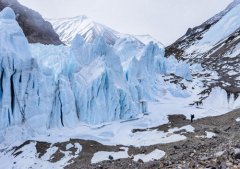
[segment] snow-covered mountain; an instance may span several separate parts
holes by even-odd
[[[23,30],[23,31],[29,42],[30,43],[35,43],[50,44],[59,45],[63,43],[60,40],[58,35],[54,30],[51,24],[43,19],[41,15],[33,10],[30,9],[22,5],[16,0],[1,0],[0,3],[0,11],[4,9],[6,7],[11,7],[14,11],[16,14],[16,19],[18,23]]]
[[[160,44],[158,45],[162,47],[164,46],[158,41],[151,36],[149,35],[132,35],[120,33],[102,24],[96,22],[84,15],[79,16],[70,18],[54,19],[46,19],[50,22],[62,41],[66,44],[70,45],[72,41],[75,37],[78,33],[79,34],[83,37],[86,42],[92,42],[95,38],[100,36],[109,44],[114,45],[117,40],[123,38],[131,38],[131,41],[137,41],[133,43],[138,43],[139,46],[142,46],[141,42],[142,43],[146,45],[152,41],[152,42]]]
[[[235,99],[238,98],[240,91],[240,49],[239,51],[240,43],[239,39],[240,37],[240,0],[236,0],[229,5],[226,9],[202,24],[192,29],[189,29],[187,33],[173,44],[166,48],[166,52],[168,56],[175,55],[178,59],[182,59],[186,61],[191,64],[201,64],[203,68],[203,72],[200,74],[195,74],[194,77],[197,78],[201,78],[203,83],[204,83],[205,89],[200,93],[202,96],[200,100],[204,100],[214,87],[219,87],[225,90],[230,97],[230,93],[234,94]]]
[[[53,19],[49,19],[49,21],[53,26],[53,27],[60,37],[61,40],[66,44],[70,44],[77,34],[79,34],[84,38],[86,42],[92,42],[96,37],[100,36],[104,37],[105,41],[109,44],[114,44],[115,42],[119,37],[119,33],[106,26],[103,25],[95,22],[90,19],[87,16],[83,15],[81,16],[73,17],[73,18]]]

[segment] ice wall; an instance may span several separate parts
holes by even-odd
[[[0,130],[15,125],[24,125],[34,130],[45,130],[46,128],[61,127],[74,127],[79,121],[96,125],[117,120],[126,120],[135,118],[146,111],[145,102],[154,100],[159,86],[156,82],[158,75],[162,75],[174,73],[188,80],[191,80],[191,73],[187,64],[173,60],[164,57],[164,48],[153,42],[145,45],[133,38],[119,39],[117,43],[113,46],[105,42],[104,38],[100,36],[95,38],[91,43],[87,42],[79,35],[76,36],[72,43],[71,47],[63,46],[45,45],[37,44],[29,46],[27,40],[18,24],[15,20],[15,13],[9,8],[5,8],[0,14],[0,80]]]
[[[42,113],[49,108],[43,106],[45,101],[41,97],[45,95],[44,89],[44,85],[41,80],[41,76],[39,73],[37,64],[31,56],[27,40],[25,37],[23,32],[15,20],[15,14],[11,8],[5,8],[0,15],[0,60],[1,58],[0,69],[1,80],[0,87],[0,128],[4,128],[11,125],[15,125],[24,123],[35,124],[40,118],[42,122],[47,122],[47,117]]]

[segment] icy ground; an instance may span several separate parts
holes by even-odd
[[[205,117],[206,116],[219,115],[224,113],[229,110],[201,108],[197,109],[186,105],[184,105],[183,98],[180,98],[171,102],[169,97],[169,100],[164,102],[149,102],[149,115],[143,116],[136,120],[123,122],[121,121],[117,121],[109,123],[103,126],[88,126],[87,124],[81,123],[75,128],[56,128],[47,130],[44,134],[37,134],[37,131],[33,136],[29,135],[28,128],[19,128],[15,127],[9,128],[6,137],[7,142],[1,143],[0,149],[5,151],[0,152],[0,161],[8,161],[0,164],[1,167],[6,168],[13,165],[14,161],[17,161],[16,167],[21,169],[32,166],[32,167],[45,168],[61,168],[69,164],[68,160],[77,157],[68,153],[68,151],[64,152],[65,156],[58,162],[54,163],[47,161],[57,149],[53,147],[49,149],[47,154],[39,159],[36,156],[35,145],[31,144],[24,148],[24,153],[14,158],[12,155],[11,147],[18,146],[24,142],[24,140],[30,140],[45,141],[53,144],[59,142],[67,141],[71,138],[76,138],[88,140],[95,140],[106,145],[121,145],[128,146],[133,145],[138,147],[141,146],[147,146],[157,144],[161,144],[174,142],[186,139],[187,138],[180,133],[175,135],[174,132],[183,130],[184,128],[186,132],[194,132],[194,128],[190,125],[179,128],[174,128],[170,129],[166,132],[154,130],[133,133],[131,129],[144,129],[168,123],[167,115],[179,113],[184,114],[189,118],[191,113],[194,113],[197,118]],[[113,152],[97,152],[92,159],[92,163],[100,162],[108,159],[109,155],[112,155],[116,159],[129,157],[126,149],[125,151]],[[140,158],[145,161],[150,161],[154,159],[159,159],[164,156],[164,151],[158,150],[146,155],[141,154],[134,156],[134,160]],[[66,145],[66,150],[74,146],[80,147],[78,152],[81,154],[81,145]],[[211,138],[214,133],[208,132],[206,137]],[[21,160],[21,164],[17,162]]]

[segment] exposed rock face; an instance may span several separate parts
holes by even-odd
[[[51,44],[58,45],[62,44],[62,43],[59,38],[59,37],[53,29],[50,23],[44,20],[40,14],[22,5],[16,0],[0,0],[0,10],[2,10],[6,7],[11,7],[14,11],[16,14],[16,18],[20,26],[23,30],[25,35],[30,43],[34,43]]]

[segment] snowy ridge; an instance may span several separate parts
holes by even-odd
[[[135,49],[139,49],[148,44],[151,42],[157,43],[160,47],[161,48],[165,47],[161,43],[149,35],[135,35],[123,34],[116,31],[106,26],[96,22],[84,15],[79,16],[70,18],[54,19],[48,19],[48,20],[53,26],[53,27],[58,34],[60,38],[65,44],[70,45],[77,34],[79,34],[83,37],[86,42],[91,43],[95,38],[102,37],[108,45],[109,44],[113,45],[116,43],[123,43],[120,41],[128,41],[128,43],[124,48],[128,48],[129,43],[134,43],[135,47]]]
[[[84,38],[86,42],[91,42],[96,38],[94,37],[102,36],[108,44],[114,44],[116,40],[117,40],[119,36],[117,32],[108,27],[101,24],[95,22],[83,15],[81,16],[73,17],[73,18],[53,19],[49,19],[49,22],[51,22],[55,31],[59,34],[60,38],[63,42],[67,44],[71,44],[72,41],[77,34],[79,34]]]
[[[197,80],[201,80],[205,87],[199,94],[199,99],[193,104],[206,103],[204,100],[207,99],[210,93],[215,93],[215,88],[218,88],[218,90],[222,90],[226,93],[229,104],[232,104],[231,96],[235,102],[239,102],[237,101],[240,91],[239,71],[240,63],[240,50],[238,49],[240,44],[240,17],[239,13],[240,9],[240,0],[235,0],[223,11],[213,17],[199,26],[189,30],[188,33],[179,39],[173,44],[166,48],[166,52],[168,56],[174,56],[178,58],[187,61],[194,68],[197,64],[201,65],[202,69],[202,73],[194,73],[193,77],[193,81]]]
[[[223,39],[224,39],[236,31],[240,26],[240,17],[239,13],[240,9],[240,4],[238,5],[237,5],[233,8],[227,13],[215,24],[203,35],[203,39],[200,40],[198,44],[201,45],[206,44],[206,42],[209,46],[214,45]]]

